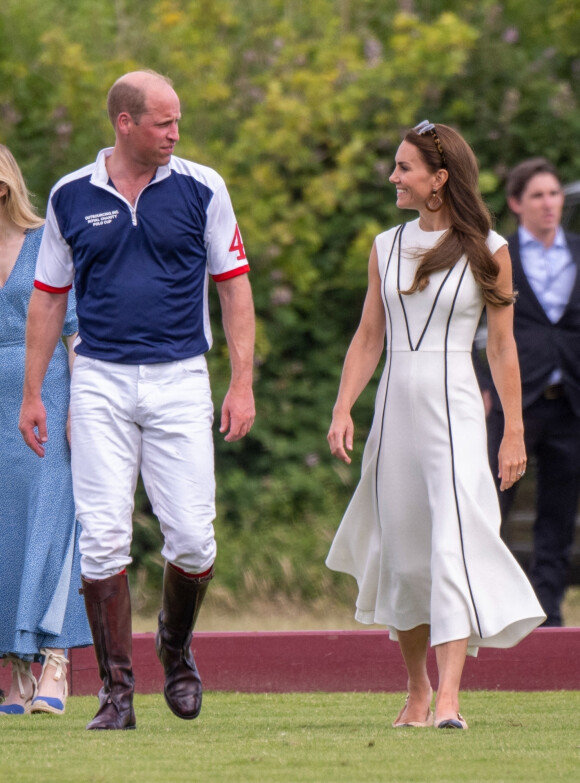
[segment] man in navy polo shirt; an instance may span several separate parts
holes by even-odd
[[[100,708],[87,729],[134,729],[131,612],[126,567],[129,563],[135,486],[139,471],[163,532],[165,565],[162,606],[155,644],[165,671],[165,699],[178,718],[193,719],[201,712],[202,687],[190,647],[192,631],[213,572],[216,547],[214,536],[215,494],[212,429],[213,411],[205,353],[212,345],[207,296],[209,275],[216,282],[231,361],[231,382],[222,407],[220,430],[230,442],[248,434],[255,416],[252,386],[254,315],[245,251],[225,183],[214,170],[173,156],[181,114],[179,99],[168,80],[152,71],[126,73],[112,87],[108,96],[108,113],[116,133],[115,146],[100,152],[95,163],[61,178],[50,193],[44,236],[29,310],[26,375],[20,425],[25,442],[42,458],[48,441],[46,414],[41,398],[42,380],[61,331],[69,288],[75,284],[80,329],[71,392],[72,460],[75,501],[82,529],[81,542],[83,591],[101,677]]]

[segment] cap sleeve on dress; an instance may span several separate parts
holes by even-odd
[[[506,239],[495,231],[490,230],[486,242],[488,248],[493,255],[502,247],[508,244]]]

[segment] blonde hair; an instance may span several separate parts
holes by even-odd
[[[2,198],[7,215],[19,227],[26,229],[34,229],[43,225],[44,221],[37,213],[30,200],[30,195],[19,167],[10,150],[4,145],[0,143],[0,183],[7,186],[7,193]]]

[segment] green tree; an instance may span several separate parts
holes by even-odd
[[[354,465],[349,469],[330,458],[325,437],[346,348],[357,324],[366,288],[367,258],[375,234],[407,217],[397,211],[388,178],[402,130],[425,118],[457,126],[473,145],[481,164],[481,188],[498,217],[499,228],[509,225],[502,188],[508,169],[525,155],[545,154],[561,167],[565,180],[580,177],[579,131],[580,60],[577,55],[580,11],[566,0],[383,0],[44,0],[4,0],[0,8],[0,140],[12,148],[41,206],[57,177],[94,159],[98,149],[114,141],[105,106],[106,89],[124,71],[148,66],[172,77],[183,106],[178,154],[217,168],[228,182],[248,252],[258,317],[256,384],[258,418],[250,436],[236,445],[225,444],[217,432],[219,569],[222,591],[241,596],[264,590],[309,597],[341,589],[346,582],[323,569],[328,543],[357,481],[363,442],[371,421],[374,384],[363,394],[354,414],[358,423]],[[146,500],[140,493],[135,518],[135,555],[140,584],[157,573],[159,537]],[[229,379],[229,361],[223,334],[216,323],[214,348],[209,357],[217,413]],[[220,312],[213,292],[212,309]]]

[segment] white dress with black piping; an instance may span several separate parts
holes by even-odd
[[[471,654],[479,647],[511,647],[542,622],[545,616],[525,575],[500,538],[500,511],[495,487],[488,463],[484,409],[471,358],[473,340],[483,307],[483,298],[464,257],[449,270],[434,273],[426,289],[408,296],[398,293],[411,287],[419,253],[434,245],[445,232],[423,232],[417,220],[378,235],[376,242],[386,319],[387,346],[385,366],[377,393],[374,421],[364,452],[361,479],[338,530],[327,559],[329,568],[351,574],[359,584],[356,619],[363,623],[384,623],[396,640],[396,630],[409,630],[421,624],[430,624],[432,645],[468,637]],[[506,243],[497,233],[490,232],[487,245],[493,254]]]

